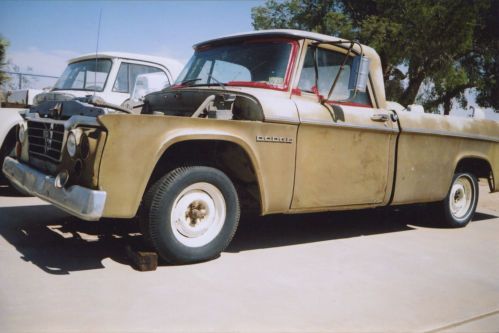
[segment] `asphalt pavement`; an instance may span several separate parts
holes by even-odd
[[[230,246],[218,259],[193,265],[171,266],[161,263],[156,271],[140,272],[132,268],[125,249],[127,244],[140,242],[140,235],[133,221],[105,220],[98,222],[80,221],[37,199],[17,196],[7,185],[0,187],[0,332],[397,332],[499,332],[499,193],[489,194],[486,186],[480,186],[480,202],[474,221],[464,229],[439,228],[429,210],[415,207],[320,214],[264,217],[244,220]]]

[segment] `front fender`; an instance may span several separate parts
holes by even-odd
[[[190,140],[217,140],[231,142],[240,146],[250,158],[257,176],[261,193],[263,213],[280,212],[288,211],[291,200],[294,177],[294,166],[296,134],[297,125],[274,124],[252,121],[223,120],[150,115],[115,115],[103,115],[98,119],[108,131],[107,139],[102,158],[99,175],[99,187],[108,193],[104,216],[129,218],[135,216],[150,177],[158,161],[171,146],[177,143]],[[291,138],[287,143],[257,141],[257,137],[267,136]]]

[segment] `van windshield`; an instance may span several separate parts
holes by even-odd
[[[54,86],[53,90],[76,90],[103,91],[108,76],[113,62],[109,59],[90,59],[69,64]]]
[[[293,42],[285,40],[258,40],[212,46],[198,49],[180,74],[175,84],[179,86],[187,86],[218,85],[222,84],[238,86],[247,86],[276,89],[287,89],[288,73],[288,67],[292,54]]]

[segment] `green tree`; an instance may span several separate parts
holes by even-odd
[[[283,28],[294,28],[318,32],[358,40],[375,48],[380,55],[388,99],[396,100],[405,105],[414,103],[419,94],[419,100],[427,107],[433,110],[442,105],[446,115],[450,110],[453,99],[457,98],[465,105],[464,91],[474,87],[478,93],[478,102],[483,106],[499,107],[497,92],[497,46],[495,54],[490,45],[491,30],[497,32],[496,15],[491,14],[491,8],[497,8],[498,0],[363,0],[289,0],[282,2],[268,0],[264,6],[256,7],[252,10],[253,25],[255,29]],[[490,87],[495,83],[495,92]],[[498,38],[494,37],[496,47]]]
[[[9,80],[9,78],[5,72],[4,73],[4,68],[6,64],[6,59],[5,61],[6,55],[6,50],[9,44],[7,40],[5,39],[0,35],[0,86],[5,82]]]
[[[482,22],[477,28],[477,33],[476,52],[479,54],[478,59],[479,66],[477,66],[478,70],[483,73],[482,77],[477,86],[477,101],[481,106],[494,108],[496,112],[499,112],[499,26],[498,22],[499,14],[499,0],[492,0],[490,9],[486,11],[482,17]]]

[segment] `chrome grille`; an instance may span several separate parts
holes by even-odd
[[[63,124],[61,124],[50,122],[41,122],[29,120],[27,123],[27,129],[29,144],[29,152],[34,157],[59,162],[61,159],[63,146],[65,135],[65,128]]]

